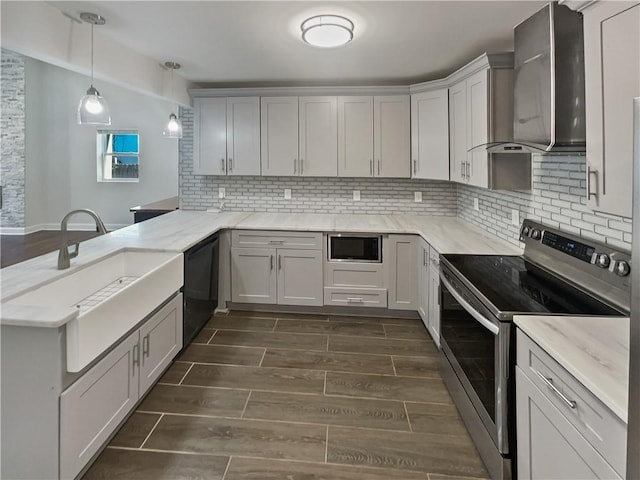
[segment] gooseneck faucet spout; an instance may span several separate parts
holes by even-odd
[[[100,234],[106,234],[107,230],[103,222],[98,215],[94,211],[87,209],[77,209],[66,214],[61,221],[61,247],[59,252],[57,269],[65,269],[70,267],[70,259],[77,257],[79,249],[79,242],[75,242],[75,248],[73,252],[69,252],[67,227],[70,217],[77,213],[85,213],[91,216],[95,220],[97,229]]]

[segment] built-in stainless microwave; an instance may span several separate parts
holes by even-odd
[[[327,237],[327,245],[328,261],[334,261],[363,262],[378,263],[382,263],[382,235],[364,234],[349,234],[342,233],[338,234],[329,234]]]

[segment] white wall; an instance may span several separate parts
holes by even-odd
[[[110,127],[79,126],[76,122],[77,104],[89,85],[89,78],[79,74],[32,59],[27,57],[26,66],[26,204],[25,219],[27,231],[57,227],[65,213],[75,208],[90,208],[97,212],[110,229],[133,223],[129,207],[178,195],[178,141],[164,138],[161,132],[175,104],[103,82],[96,85],[103,97],[107,99],[111,110],[112,123]],[[139,183],[98,183],[96,175],[96,133],[99,128],[139,130],[140,136]],[[87,217],[77,216],[70,224],[86,224],[91,220]]]

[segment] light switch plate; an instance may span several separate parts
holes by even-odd
[[[291,195],[291,189],[284,189],[284,199],[289,200],[292,198]]]
[[[356,201],[360,201],[360,191],[358,190],[354,190],[353,193],[353,200]]]
[[[474,199],[474,210],[479,211],[479,200],[476,196]]]
[[[218,198],[222,199],[225,198],[226,194],[226,190],[225,187],[219,187],[219,189]]]
[[[512,225],[517,226],[521,225],[520,224],[519,211],[518,209],[512,209],[511,217],[511,221]]]
[[[422,202],[423,198],[422,197],[422,192],[420,191],[416,191],[418,192],[414,192],[414,202],[418,203]]]

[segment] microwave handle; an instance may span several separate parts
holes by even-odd
[[[499,327],[486,318],[479,312],[458,293],[444,276],[441,272],[440,277],[441,283],[446,287],[449,292],[472,317],[478,321],[483,326],[495,335],[499,334]]]

